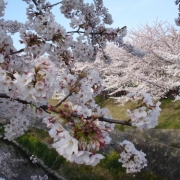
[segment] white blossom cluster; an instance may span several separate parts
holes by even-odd
[[[60,8],[61,13],[68,17],[67,15],[73,10],[73,9],[78,10],[82,4],[82,0],[70,0],[72,1],[68,0],[62,0],[62,6]]]
[[[7,3],[4,2],[4,0],[0,0],[0,17],[4,16],[4,13]]]
[[[71,162],[74,162],[80,164],[92,165],[96,165],[103,157],[103,155],[91,153],[98,150],[106,145],[110,143],[111,138],[109,136],[109,131],[113,130],[113,126],[108,123],[99,122],[97,118],[93,120],[85,120],[87,118],[94,116],[101,116],[108,117],[108,113],[106,109],[102,109],[96,105],[93,99],[94,93],[99,94],[98,86],[93,88],[92,88],[95,84],[99,84],[99,77],[97,72],[92,69],[85,73],[81,73],[75,78],[71,76],[66,75],[60,76],[60,87],[65,90],[64,93],[67,94],[74,89],[76,89],[70,98],[69,97],[70,102],[74,104],[74,106],[68,104],[65,106],[66,110],[66,114],[64,109],[60,116],[64,117],[72,113],[74,113],[79,117],[86,118],[83,120],[69,121],[70,122],[66,125],[66,129],[62,126],[64,121],[62,117],[61,121],[62,124],[56,123],[59,118],[54,116],[52,117],[46,118],[43,120],[51,129],[49,132],[50,136],[54,138],[54,142],[53,146],[57,151],[61,155]],[[87,135],[83,134],[80,136],[77,134],[75,134],[76,130],[83,133],[87,127]],[[88,133],[97,133],[90,141]],[[66,130],[69,129],[70,133]],[[68,92],[66,86],[68,86]]]
[[[54,92],[54,88],[53,88],[55,85],[54,80],[55,82],[55,74],[56,72],[53,64],[45,58],[44,59],[38,60],[38,59],[34,61],[34,68],[30,69],[28,73],[26,72],[19,72],[21,73],[16,72],[10,76],[7,71],[3,69],[0,66],[0,75],[1,73],[0,81],[1,87],[0,85],[1,93],[5,93],[9,96],[13,98],[19,98],[23,100],[27,100],[28,102],[32,102],[36,104],[36,105],[41,104],[46,104],[46,100],[52,96]]]
[[[49,135],[54,138],[55,143],[51,146],[54,148],[55,148],[58,153],[68,160],[68,161],[77,163],[78,164],[83,164],[95,166],[100,160],[104,158],[105,157],[100,154],[95,154],[86,150],[79,150],[79,144],[78,140],[72,137],[67,130],[65,130],[61,124],[54,121],[56,121],[56,120],[52,118],[46,118],[42,121],[47,124],[47,126],[51,128],[50,132],[49,130]],[[95,144],[88,144],[88,146],[86,142],[84,142],[85,147],[96,146],[96,144],[99,142],[94,142]]]
[[[180,26],[180,17],[176,18],[175,17],[175,22],[177,26]],[[180,2],[179,0],[175,0],[175,4],[178,5]],[[180,11],[180,8],[177,9]]]
[[[7,99],[0,98],[0,106],[1,110],[0,111],[1,117],[3,117],[9,120],[9,123],[5,125],[4,124],[5,130],[4,138],[10,140],[11,140],[19,136],[24,134],[24,131],[26,131],[29,125],[29,120],[26,114],[30,109],[28,105],[24,105],[19,103],[16,101],[10,101]]]
[[[13,46],[13,42],[11,37],[8,35],[6,33],[4,29],[2,29],[1,25],[0,28],[0,49],[4,50],[1,52],[0,53],[4,55],[5,57],[5,55],[9,55],[11,51],[14,51],[15,49]]]
[[[67,95],[72,91],[73,91],[72,95],[69,98],[70,102],[72,103],[74,107],[73,108],[74,110],[78,109],[77,110],[78,115],[83,115],[85,118],[92,115],[94,110],[92,109],[97,109],[97,106],[93,98],[101,92],[102,88],[101,83],[102,85],[102,80],[99,76],[98,72],[93,69],[91,69],[85,72],[80,72],[80,74],[75,76],[69,75],[65,72],[58,77],[59,81],[59,86],[64,94]],[[98,113],[102,112],[104,116],[108,116],[106,110],[102,110],[100,109],[99,108]]]
[[[147,165],[147,160],[145,158],[146,155],[141,151],[138,151],[130,141],[124,140],[120,145],[122,148],[123,149],[121,153],[120,154],[120,158],[121,159],[117,160],[123,164],[122,167],[125,167],[127,173],[131,173],[140,172],[142,168],[146,167]]]
[[[38,160],[36,156],[32,155],[30,158],[30,160],[33,162],[31,163],[35,163],[34,164],[38,162]]]
[[[21,33],[22,43],[26,44],[25,51],[34,54],[36,57],[41,55],[48,51],[49,54],[52,54],[52,57],[55,61],[56,55],[56,51],[59,50],[63,52],[61,54],[59,51],[57,59],[59,62],[59,58],[64,60],[64,55],[66,54],[78,60],[84,61],[88,59],[92,60],[91,56],[96,54],[96,48],[92,48],[91,44],[84,42],[80,42],[80,38],[77,38],[77,43],[72,40],[71,36],[68,36],[63,27],[55,22],[54,15],[50,12],[51,8],[49,3],[45,3],[45,1],[43,1],[37,5],[39,6],[34,6],[33,4],[29,4],[27,11],[28,18],[31,24],[31,28],[36,31],[37,35],[30,32],[27,33],[25,28],[21,28]],[[124,35],[125,29],[114,29],[110,28],[108,29],[101,23],[101,19],[99,19],[99,15],[103,17],[106,24],[111,24],[111,16],[108,11],[103,5],[101,1],[94,2],[96,6],[87,4],[83,4],[83,2],[79,0],[77,1],[69,1],[65,0],[61,2],[61,9],[67,18],[71,18],[71,26],[79,28],[76,33],[85,33],[81,39],[84,38],[95,45],[96,43],[101,48],[103,48],[105,44],[103,41],[118,41],[124,37],[126,33]],[[62,46],[57,47],[44,42],[44,40],[48,41],[52,41],[57,43]],[[72,48],[73,54],[72,56],[71,51],[67,51],[64,43],[68,43],[67,45]],[[41,12],[38,15],[37,11]],[[90,34],[93,32],[93,36]],[[26,2],[29,3],[29,1]]]
[[[21,23],[16,20],[14,21],[10,20],[4,21],[6,20],[2,19],[0,20],[0,24],[2,28],[3,29],[8,32],[12,34],[13,34],[20,31],[23,27],[24,29],[26,25],[28,28],[28,26],[29,25]]]
[[[76,40],[73,45],[73,51],[72,49],[74,56],[74,58],[81,61],[85,62],[88,59],[86,58],[92,59],[94,51],[93,46],[91,44],[87,44],[87,42],[83,42],[84,38],[83,36],[79,36],[77,39],[77,43]]]
[[[52,40],[54,34],[58,33],[59,36],[63,36],[61,38],[66,36],[66,32],[63,26],[62,26],[55,22],[54,15],[48,11],[48,10],[43,13],[43,15],[40,15],[36,16],[35,12],[34,8],[33,10],[34,5],[30,5],[28,10],[27,8],[27,13],[31,23],[33,23],[33,29],[40,35],[44,38],[48,40]],[[42,7],[38,7],[39,11],[41,8],[41,10],[45,9]]]
[[[144,92],[141,92],[140,95],[142,99],[142,106],[137,109],[134,110],[134,112],[130,112],[132,111],[128,109],[126,112],[126,115],[130,117],[132,125],[132,126],[136,126],[139,129],[147,129],[154,128],[158,123],[158,118],[160,114],[161,108],[159,107],[161,103],[159,102],[158,102],[155,104],[153,103],[152,98],[150,95]],[[131,98],[135,96],[137,94],[135,93],[129,93],[127,96]]]
[[[10,119],[10,123],[6,125],[4,125],[5,129],[4,139],[13,140],[15,138],[20,136],[24,134],[24,131],[26,131],[29,124],[29,120],[27,119],[25,115],[20,115],[17,117],[13,117],[15,118]]]
[[[73,28],[76,28],[83,24],[85,22],[84,17],[84,15],[80,15],[80,16],[76,18],[77,17],[73,17],[71,20],[70,26]]]
[[[107,13],[103,20],[104,23],[107,24],[111,25],[113,23],[112,16],[111,14]]]
[[[40,176],[34,175],[32,175],[31,178],[33,180],[48,180],[48,175],[41,176],[39,175]]]

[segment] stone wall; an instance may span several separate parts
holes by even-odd
[[[37,164],[33,164],[30,160],[29,157],[31,156],[28,156],[20,149],[12,143],[8,141],[0,139],[0,177],[4,178],[7,180],[32,180],[31,177],[33,175],[39,175],[43,177],[46,173],[49,173]],[[56,178],[49,176],[48,180],[56,180]]]
[[[171,147],[171,146],[150,139],[144,138],[143,138],[137,134],[131,134],[126,132],[122,132],[116,131],[111,134],[112,140],[112,146],[109,146],[106,150],[108,151],[112,149],[118,150],[119,144],[121,142],[126,139],[134,143],[135,147],[139,150],[142,150],[145,154],[146,152],[146,157],[148,161],[148,166],[143,170],[147,171],[151,171],[155,173],[162,176],[168,180],[180,180],[180,149]]]

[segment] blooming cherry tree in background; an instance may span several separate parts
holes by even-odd
[[[130,35],[132,45],[137,47],[141,49],[147,53],[141,60],[143,68],[138,68],[137,66],[137,71],[135,71],[135,76],[141,81],[145,84],[147,90],[145,91],[149,92],[158,99],[166,95],[168,91],[180,85],[180,77],[179,70],[180,68],[179,63],[179,59],[180,49],[179,51],[180,42],[179,44],[180,36],[179,32],[172,26],[166,23],[157,22],[151,27],[147,25],[143,26],[137,30],[131,30]]]
[[[143,91],[132,93],[128,95],[131,98],[140,97],[142,106],[134,110],[128,110],[129,121],[113,120],[109,114],[108,110],[97,105],[94,98],[101,93],[104,87],[103,80],[98,71],[105,65],[107,70],[110,59],[105,51],[107,42],[113,42],[123,49],[120,51],[122,59],[118,65],[118,69],[112,66],[107,73],[111,75],[115,72],[115,77],[111,76],[107,79],[103,77],[107,86],[111,86],[115,79],[125,74],[122,79],[132,78],[130,71],[138,70],[135,77],[138,81],[137,73],[142,72],[139,76],[144,78],[145,70],[141,70],[131,62],[126,61],[130,57],[136,57],[135,59],[140,65],[142,61],[143,56],[151,51],[147,49],[139,50],[138,42],[133,40],[132,46],[128,44],[123,44],[123,38],[126,34],[126,27],[114,29],[105,27],[111,25],[113,21],[108,9],[104,7],[102,0],[95,0],[90,3],[86,3],[82,0],[66,0],[53,4],[45,0],[23,0],[27,5],[27,22],[24,24],[20,22],[3,19],[5,9],[7,5],[4,0],[0,0],[0,103],[0,115],[6,119],[4,125],[5,129],[4,138],[10,140],[22,135],[28,128],[31,123],[32,117],[41,117],[49,129],[49,134],[54,140],[52,147],[62,156],[71,162],[95,166],[104,156],[96,152],[108,145],[111,141],[110,132],[114,130],[114,123],[138,127],[140,129],[147,129],[155,127],[160,111],[159,102],[154,103],[150,95]],[[147,165],[147,161],[144,153],[135,149],[132,143],[124,141],[119,145],[122,147],[119,161],[127,168],[127,173],[139,171]],[[67,32],[63,25],[56,22],[54,16],[51,11],[54,6],[60,6],[60,12],[69,20],[72,31]],[[24,48],[19,50],[14,47],[11,35],[20,32],[20,41]],[[90,68],[77,67],[78,63],[84,64],[89,63],[93,63],[100,64],[98,69]],[[59,102],[54,106],[48,104],[48,100],[53,97],[55,93],[59,94]],[[98,52],[101,52],[104,62],[95,60]],[[133,82],[134,78],[130,81],[122,81],[118,86]],[[171,35],[164,37],[168,43],[172,41]],[[156,54],[163,49],[156,49]],[[113,58],[115,63],[120,60]],[[123,68],[129,69],[127,73]],[[154,43],[153,41],[149,42],[146,43]],[[145,69],[149,64],[147,63]]]
[[[112,95],[120,91],[133,92],[142,91],[142,90],[152,94],[154,99],[159,99],[166,96],[167,92],[179,86],[180,82],[179,69],[180,71],[179,60],[180,34],[175,28],[166,23],[159,22],[155,22],[154,26],[150,26],[146,25],[137,30],[131,30],[128,35],[128,40],[131,44],[127,42],[124,43],[121,48],[112,43],[108,44],[104,51],[107,58],[103,57],[103,53],[99,53],[94,63],[89,62],[83,63],[77,63],[77,68],[80,67],[80,69],[85,68],[96,68],[100,73],[103,79],[103,83],[104,91],[109,91],[109,95]],[[123,96],[114,98],[121,102],[130,100],[126,97]]]

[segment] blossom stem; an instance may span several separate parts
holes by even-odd
[[[52,7],[57,5],[63,2],[61,1],[62,2],[58,2],[49,6],[46,7]]]
[[[35,1],[37,0],[32,0],[35,5],[37,6],[39,4]]]
[[[98,118],[100,122],[101,121],[112,123],[125,125],[130,126],[132,126],[131,122],[129,121],[131,120],[125,121],[127,120],[118,120],[106,118],[100,117],[102,118]]]
[[[98,120],[101,121],[107,122],[110,123],[120,124],[129,126],[133,126],[132,125],[130,121],[132,120],[118,120],[107,118],[99,117]],[[74,117],[78,117],[78,114],[74,113],[72,113],[73,118]]]
[[[10,53],[10,55],[11,55],[19,53],[24,52],[24,49],[20,49],[20,50]]]
[[[72,95],[72,91],[70,91],[70,93],[62,100],[57,104],[55,106],[56,108],[62,104],[68,97]]]
[[[33,103],[29,102],[26,102],[28,101],[17,99],[13,99],[15,100],[23,104],[27,104],[31,105]],[[47,111],[48,107],[47,105],[43,105],[39,107],[36,106],[37,108],[40,108],[44,110],[45,112],[49,113],[51,113]],[[6,95],[7,94],[0,93],[0,98],[12,99],[12,98]],[[34,104],[33,105],[35,106]]]

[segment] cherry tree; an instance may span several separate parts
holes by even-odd
[[[128,91],[126,92],[142,91],[143,90],[153,95],[154,99],[159,99],[165,96],[169,90],[176,88],[180,85],[179,72],[180,69],[179,64],[179,57],[180,35],[178,31],[172,26],[166,23],[160,22],[156,22],[153,26],[146,25],[136,30],[131,30],[128,35],[128,42],[123,43],[120,48],[116,45],[111,43],[107,45],[106,49],[104,50],[105,54],[101,52],[97,57],[95,62],[87,62],[83,64],[77,63],[77,67],[86,68],[96,68],[100,73],[103,79],[103,83],[104,91],[109,90],[109,96],[119,91]],[[128,100],[128,97],[120,96],[122,97],[115,98],[120,102]]]
[[[112,25],[113,21],[108,9],[104,7],[102,0],[95,0],[91,3],[85,3],[81,0],[63,0],[53,5],[45,0],[23,0],[27,5],[27,21],[25,24],[17,21],[5,20],[3,18],[5,9],[7,5],[4,0],[0,0],[0,101],[0,106],[1,116],[5,118],[5,122],[3,125],[5,129],[4,138],[10,140],[22,135],[30,127],[32,117],[41,117],[49,129],[49,134],[54,140],[52,147],[62,156],[71,162],[95,166],[104,156],[96,152],[110,143],[110,132],[114,130],[114,123],[135,126],[140,129],[147,129],[155,127],[160,111],[159,102],[154,103],[150,95],[143,91],[129,94],[129,98],[136,96],[141,97],[142,103],[140,107],[134,110],[127,110],[127,116],[129,116],[129,121],[117,120],[112,119],[108,112],[108,110],[97,105],[94,99],[100,93],[103,88],[102,79],[98,71],[92,68],[79,70],[76,66],[76,62],[94,62],[99,50],[106,56],[104,50],[106,46],[107,42],[113,42],[123,47],[123,38],[126,34],[126,27],[113,29],[105,26]],[[120,145],[120,160],[126,168],[127,173],[138,172],[148,164],[144,153],[135,149],[134,145],[130,142],[125,140]],[[51,10],[55,6],[60,6],[60,12],[69,20],[72,31],[68,31],[61,25],[56,22]],[[24,48],[20,49],[16,49],[13,45],[13,40],[10,35],[20,32],[20,41]],[[55,106],[48,104],[48,100],[53,97],[55,92],[61,95],[59,101]],[[130,45],[128,48],[132,49]]]
[[[180,85],[179,72],[180,67],[178,58],[180,53],[179,48],[180,44],[179,43],[180,35],[176,28],[166,23],[160,22],[155,22],[154,26],[151,27],[147,25],[143,26],[137,30],[131,30],[130,35],[132,45],[137,47],[141,49],[147,53],[141,60],[142,64],[142,70],[135,71],[135,75],[147,87],[146,91],[150,93],[158,99],[165,96],[168,91]],[[140,62],[138,65],[139,66]]]
[[[117,92],[122,91],[130,92],[137,91],[146,90],[143,85],[142,82],[138,87],[137,85],[138,81],[138,77],[135,77],[134,74],[138,75],[138,69],[143,68],[142,67],[142,58],[146,53],[134,47],[130,44],[125,43],[121,45],[121,47],[117,46],[117,45],[112,43],[108,43],[108,44],[103,52],[98,53],[98,54],[95,61],[93,62],[88,62],[84,63],[78,62],[75,65],[76,68],[82,69],[86,69],[93,68],[98,70],[103,80],[103,91],[107,93],[107,94],[111,96]],[[117,98],[121,103],[122,103],[130,98],[123,96],[122,96]],[[139,64],[139,68],[137,69],[137,68]]]
[[[180,14],[178,14],[178,18],[175,18],[175,22],[177,26],[180,26]],[[179,0],[175,0],[175,4],[179,6],[178,9],[180,12],[180,1]]]

